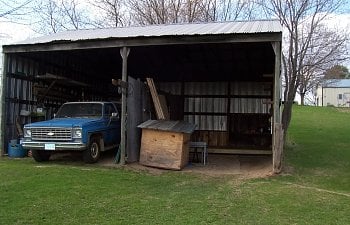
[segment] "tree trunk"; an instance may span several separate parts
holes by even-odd
[[[304,104],[305,97],[305,93],[300,93],[301,103],[299,103],[303,106],[305,103]]]
[[[288,100],[284,102],[284,106],[282,114],[282,118],[283,134],[283,140],[286,141],[287,132],[291,119],[293,103],[293,100]]]

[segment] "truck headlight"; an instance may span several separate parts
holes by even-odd
[[[31,137],[31,132],[30,128],[24,128],[24,137]]]
[[[77,128],[73,129],[73,138],[82,138],[82,129],[80,128]]]

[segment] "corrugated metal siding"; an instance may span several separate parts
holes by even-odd
[[[227,116],[221,116],[203,115],[185,115],[183,120],[193,124],[196,124],[196,130],[204,130],[223,131],[227,131]]]
[[[250,82],[235,82],[231,84],[231,94],[237,97],[230,99],[230,113],[269,113],[271,106],[270,104],[267,104],[271,98],[261,96],[272,96],[272,83]]]
[[[160,25],[156,25],[137,27],[111,28],[107,29],[98,29],[84,30],[68,31],[23,41],[16,44],[29,44],[48,43],[56,41],[67,41],[90,40],[97,39],[120,38],[150,37],[171,36],[181,36],[204,35],[233,34],[260,33],[275,33],[282,32],[282,28],[278,20],[258,20],[256,21],[246,21],[224,22],[201,23],[193,24],[180,24]]]
[[[228,92],[228,86],[226,82],[187,82],[186,84],[185,82],[185,87],[184,94],[187,95],[226,95]]]
[[[227,115],[232,114],[267,114],[271,112],[272,86],[272,82],[233,82],[229,83],[225,82],[186,82],[184,85],[184,120],[197,125],[196,130],[228,131],[228,122]],[[160,90],[166,92],[176,95],[181,95],[181,83],[170,83],[161,83],[157,84]]]
[[[203,112],[216,113],[223,113],[227,112],[227,99],[221,98],[185,98],[185,102],[184,107],[185,105],[184,111],[187,112],[195,112],[199,113]]]
[[[19,116],[21,110],[32,111],[32,105],[28,103],[34,100],[32,96],[32,85],[33,83],[29,77],[37,75],[38,71],[38,64],[30,60],[15,56],[11,55],[7,55],[7,65],[5,65],[5,72],[4,76],[6,76],[5,82],[6,86],[5,100],[6,110],[5,125],[6,132],[5,139],[5,144],[9,142],[10,139],[14,139],[18,138],[16,127],[16,118],[18,117],[20,125],[30,122],[30,117]]]
[[[270,109],[271,108],[269,104],[268,105],[269,99],[251,98],[235,98],[230,100],[231,101],[230,106],[230,113],[269,113]]]

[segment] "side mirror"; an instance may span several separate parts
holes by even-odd
[[[119,118],[119,114],[115,112],[113,114],[112,112],[111,119],[114,120],[118,120]]]

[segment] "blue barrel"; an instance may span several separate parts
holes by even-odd
[[[9,144],[8,145],[8,156],[10,157],[17,158],[21,158],[27,156],[27,150],[23,149],[22,145],[17,143],[17,140],[11,140]]]

